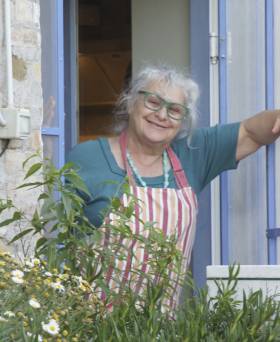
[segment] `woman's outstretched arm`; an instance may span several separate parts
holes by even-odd
[[[261,146],[270,144],[274,142],[280,135],[280,110],[273,110],[271,111],[264,111],[257,114],[250,118],[243,121],[240,126],[237,147],[236,154],[236,158],[238,161],[244,158],[258,150]]]

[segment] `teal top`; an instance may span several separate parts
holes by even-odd
[[[237,168],[236,153],[236,148],[239,129],[239,122],[234,124],[220,125],[207,128],[201,128],[194,130],[191,141],[188,147],[186,138],[177,139],[172,142],[171,146],[179,159],[185,172],[190,185],[198,195],[206,185],[224,170],[233,169]],[[91,197],[81,194],[86,203],[85,214],[96,227],[100,226],[112,197],[121,195],[120,189],[126,175],[125,171],[119,167],[111,151],[109,143],[107,138],[100,138],[100,139],[79,144],[72,149],[68,156],[68,160],[74,163],[77,167],[78,172],[86,184],[91,194]],[[147,185],[151,187],[163,187],[164,179],[163,175],[157,177],[143,178]],[[177,187],[172,168],[169,171],[169,188],[175,188]]]

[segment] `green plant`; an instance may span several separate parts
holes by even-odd
[[[107,223],[100,229],[96,229],[84,215],[84,204],[78,192],[88,193],[85,185],[69,163],[58,170],[49,162],[41,161],[32,165],[27,171],[25,182],[19,189],[32,189],[37,186],[41,191],[38,200],[38,206],[30,216],[14,206],[11,200],[1,200],[0,205],[0,214],[6,212],[6,218],[0,222],[0,228],[16,222],[21,228],[21,232],[14,237],[11,242],[33,235],[38,237],[35,252],[35,259],[20,264],[6,253],[0,253],[0,341],[40,341],[42,337],[49,341],[185,341],[280,341],[280,333],[279,302],[273,297],[264,296],[260,290],[243,296],[242,300],[236,300],[238,266],[229,267],[229,278],[227,282],[216,281],[217,295],[210,297],[207,288],[197,289],[189,274],[185,275],[181,271],[182,257],[176,246],[175,236],[166,237],[153,224],[142,222],[146,234],[133,234],[129,227],[129,221],[133,218],[136,199],[129,193],[128,185],[124,185],[123,191],[130,199],[127,206],[123,206],[119,198],[113,198],[110,209],[117,217],[116,221]],[[148,249],[151,258],[147,261],[150,269],[149,274],[143,274],[140,267],[135,267],[131,278],[126,284],[122,283],[122,274],[117,265],[117,261],[129,256],[136,257],[129,247],[133,241],[140,248]],[[188,295],[182,297],[179,307],[175,310],[166,307],[166,298],[173,295],[174,283],[169,276],[171,270],[177,274],[177,280],[181,286],[186,285]],[[104,277],[109,267],[114,268],[116,282],[118,286],[113,290],[108,287]],[[134,288],[139,276],[144,277],[145,289],[136,295]],[[36,171],[42,173],[42,181],[29,181]],[[111,236],[110,243],[104,248],[104,234],[108,231]],[[99,296],[100,291],[106,291],[106,301],[100,301]],[[52,323],[53,334],[48,332]],[[113,308],[109,310],[107,304],[113,304]],[[127,240],[128,244],[119,242]]]
[[[24,264],[17,263],[8,253],[0,252],[0,294],[0,341],[38,341],[49,338],[67,338],[67,340],[75,341],[87,340],[87,337],[93,335],[95,331],[93,323],[104,311],[104,304],[99,300],[88,282],[79,277],[72,275],[68,268],[64,267],[63,273],[54,268],[51,272],[46,269],[46,264],[38,259],[26,260]]]

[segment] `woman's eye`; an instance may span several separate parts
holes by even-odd
[[[156,98],[148,98],[148,103],[154,106],[159,106],[160,105],[160,101]]]
[[[170,112],[174,114],[181,115],[182,113],[182,109],[178,106],[171,106],[169,109]]]

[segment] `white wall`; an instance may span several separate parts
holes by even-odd
[[[243,290],[247,296],[252,292],[255,292],[261,289],[264,296],[275,296],[274,299],[279,301],[280,299],[279,293],[280,279],[280,265],[240,265],[240,269],[238,274],[236,278],[238,281],[236,288],[235,299],[242,301],[243,299]],[[217,295],[218,288],[215,282],[216,280],[220,286],[223,282],[226,287],[228,281],[229,275],[229,270],[228,266],[207,266],[207,279],[208,293],[209,297],[213,297]],[[235,273],[237,269],[233,272]]]
[[[176,66],[180,68],[184,68],[188,66],[189,62],[189,37],[188,0],[132,0],[132,50],[133,72],[134,74],[143,63],[154,63],[161,62]]]
[[[22,167],[23,161],[39,150],[42,150],[41,132],[42,112],[41,64],[41,51],[40,18],[40,4],[39,0],[16,0],[10,1],[11,7],[11,37],[13,61],[13,71],[14,103],[16,108],[20,108],[29,109],[31,116],[31,132],[30,136],[23,140],[11,140],[6,151],[0,158],[0,198],[4,199],[11,198],[17,207],[25,212],[26,215],[32,214],[37,204],[37,198],[41,189],[29,191],[23,190],[15,190],[16,186],[22,184],[25,172]],[[7,107],[7,83],[6,78],[5,41],[4,37],[5,33],[4,26],[5,21],[4,14],[4,1],[0,1],[0,107]],[[7,243],[15,234],[19,232],[17,227],[11,226],[1,228],[0,235],[0,250],[4,248],[8,248]],[[21,243],[9,247],[12,253],[20,256],[23,250]],[[26,252],[28,248],[33,246],[29,237],[24,242]],[[0,150],[1,152],[5,142],[0,139]],[[5,215],[1,213],[0,221],[4,220]]]

